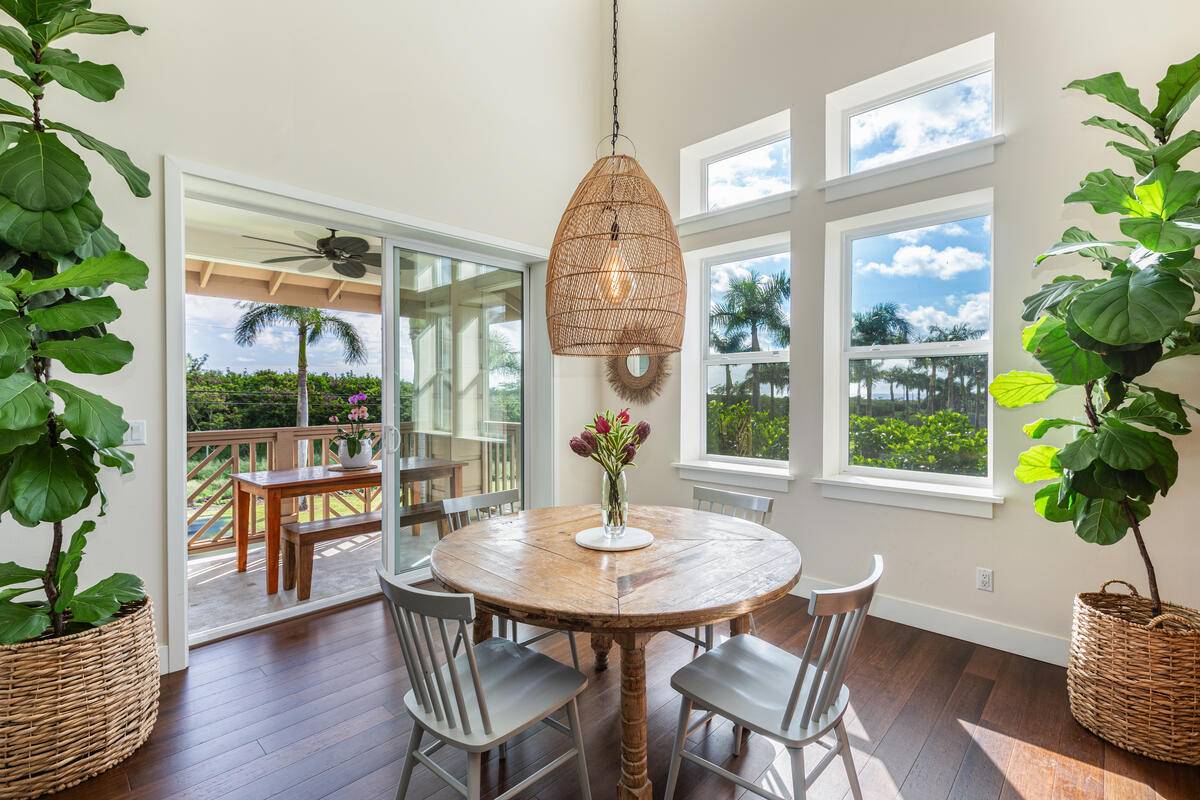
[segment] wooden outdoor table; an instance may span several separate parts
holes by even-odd
[[[323,465],[293,469],[238,473],[232,476],[235,498],[235,524],[238,572],[247,570],[250,523],[253,518],[253,498],[263,498],[266,509],[266,589],[268,594],[277,594],[279,586],[281,508],[283,500],[304,496],[380,486],[382,478],[382,466],[376,463],[366,470],[335,470]],[[395,460],[401,485],[445,477],[450,478],[450,496],[461,496],[463,462],[423,457],[408,457]]]
[[[621,774],[617,798],[647,800],[652,796],[647,767],[645,644],[656,632],[689,628],[730,620],[733,634],[745,632],[748,615],[785,595],[799,580],[802,560],[796,547],[786,538],[750,521],[686,508],[631,506],[628,524],[651,531],[657,539],[648,548],[626,552],[596,552],[575,545],[574,534],[600,524],[597,505],[538,509],[480,521],[446,537],[431,552],[433,578],[450,590],[473,593],[476,601],[475,642],[491,637],[493,615],[499,614],[535,625],[590,633],[598,671],[606,668],[608,652],[614,640],[620,648],[621,686]]]

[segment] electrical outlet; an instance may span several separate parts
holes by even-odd
[[[128,429],[125,434],[123,444],[129,446],[146,444],[146,420],[130,420]]]
[[[993,571],[989,568],[977,567],[976,574],[976,588],[981,591],[994,592],[994,582]]]

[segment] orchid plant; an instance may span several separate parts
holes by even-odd
[[[329,422],[338,425],[338,433],[332,438],[332,442],[342,442],[346,444],[347,455],[352,458],[358,454],[365,441],[369,447],[371,433],[366,430],[365,424],[369,418],[369,410],[364,404],[367,399],[367,394],[359,392],[347,398],[347,403],[350,407],[346,415],[349,423],[349,429],[343,428],[338,415],[329,416]]]

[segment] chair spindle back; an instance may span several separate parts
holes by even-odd
[[[517,512],[520,508],[520,489],[513,488],[508,490],[470,496],[447,498],[442,501],[443,511],[447,516],[450,531],[456,531],[474,522]]]
[[[451,728],[460,727],[467,735],[473,731],[459,667],[452,655],[462,643],[480,720],[487,735],[493,732],[475,655],[466,624],[475,618],[473,595],[434,592],[399,583],[380,569],[378,573],[381,588],[401,646],[405,664],[413,690],[424,712]],[[448,663],[449,687],[442,669],[442,663]]]
[[[859,583],[845,588],[813,591],[808,610],[813,619],[812,627],[802,656],[800,668],[782,719],[782,729],[788,730],[799,712],[798,722],[802,729],[824,716],[837,700],[849,661],[858,639],[883,568],[882,556],[874,555],[871,576]],[[812,682],[802,708],[797,708],[810,672],[812,666]]]
[[[773,507],[773,498],[698,486],[694,488],[693,497],[696,509],[749,520],[758,524],[766,524]]]

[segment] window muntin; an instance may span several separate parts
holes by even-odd
[[[790,253],[774,248],[766,252],[743,253],[704,263],[705,329],[708,333],[701,372],[703,384],[705,457],[780,462],[788,462],[790,382],[789,356],[790,332]]]
[[[850,115],[847,121],[848,173],[852,174],[907,160],[951,147],[991,137],[994,133],[993,92],[993,73],[989,70],[962,78]]]
[[[790,137],[785,137],[706,160],[703,164],[703,183],[705,194],[705,210],[713,211],[790,191],[792,187]]]
[[[989,432],[986,388],[990,371],[992,230],[990,211],[976,210],[918,224],[901,225],[848,238],[844,245],[848,288],[843,324],[845,393],[842,405],[845,415],[841,431],[844,471],[984,481],[989,474]]]

